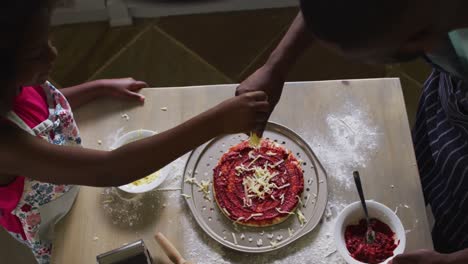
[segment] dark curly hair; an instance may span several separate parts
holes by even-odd
[[[370,40],[381,37],[391,30],[403,15],[409,4],[410,0],[394,0],[390,1],[368,0],[300,0],[301,9],[308,28],[314,35],[320,39],[334,43],[344,47],[352,47],[361,46]]]
[[[48,0],[15,0],[13,1],[4,1],[1,6],[2,11],[0,15],[0,35],[2,39],[0,43],[0,99],[1,103],[0,107],[2,108],[9,103],[4,101],[7,94],[12,93],[11,89],[7,89],[15,79],[17,75],[17,57],[20,51],[21,44],[25,37],[24,35],[26,28],[30,25],[32,16],[45,8],[49,9],[52,8],[54,1]]]

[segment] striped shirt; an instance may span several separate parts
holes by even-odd
[[[424,85],[424,89],[420,101],[415,126],[413,130],[413,138],[425,199],[431,207],[436,221],[432,233],[435,247],[438,252],[449,253],[468,248],[468,102],[467,98],[468,92],[468,82],[454,76],[435,66],[435,69]]]

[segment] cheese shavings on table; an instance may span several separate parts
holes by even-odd
[[[146,177],[133,182],[129,185],[139,186],[143,185],[148,184],[154,181],[159,177],[160,173],[159,171],[156,172]]]

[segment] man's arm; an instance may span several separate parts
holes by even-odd
[[[430,250],[420,250],[396,256],[389,264],[463,264],[468,263],[468,248],[451,254],[443,254]]]
[[[277,73],[286,76],[294,65],[297,60],[311,44],[313,40],[312,34],[307,31],[306,25],[303,17],[300,11],[291,25],[289,29],[281,41],[272,53],[269,58],[265,65],[273,69]]]
[[[271,107],[268,117],[274,109],[280,98],[286,77],[290,70],[297,60],[310,45],[313,40],[312,35],[308,32],[301,12],[300,12],[295,19],[286,34],[271,55],[265,64],[240,84],[236,91],[236,95],[240,95],[252,91],[264,91],[267,93]],[[262,135],[266,123],[256,129],[257,135]]]
[[[459,251],[449,255],[450,260],[451,261],[447,263],[453,264],[457,264],[468,263],[468,249],[464,249],[466,250]]]

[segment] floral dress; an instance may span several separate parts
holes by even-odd
[[[41,182],[25,177],[24,187],[22,196],[15,210],[11,213],[18,217],[22,225],[26,238],[25,240],[20,234],[10,232],[15,238],[27,246],[31,249],[38,263],[42,264],[46,263],[50,263],[51,258],[52,242],[54,238],[54,227],[61,218],[66,215],[72,206],[79,190],[78,186],[66,185],[58,185]],[[6,117],[12,122],[20,128],[33,135],[47,141],[52,144],[67,146],[81,146],[81,141],[77,127],[69,104],[64,96],[51,84],[48,82],[43,86],[47,99],[49,107],[49,118],[33,128],[29,128],[23,120],[12,111],[8,113]]]

